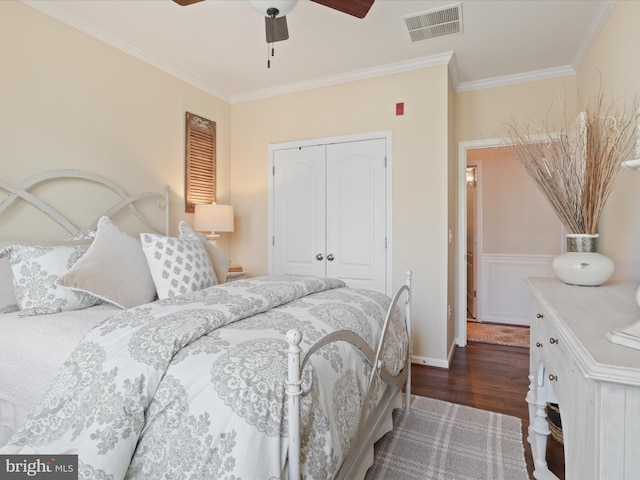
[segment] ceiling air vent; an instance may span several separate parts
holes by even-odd
[[[461,3],[406,17],[404,17],[412,42],[415,42],[442,36],[456,34],[462,32],[461,12]]]

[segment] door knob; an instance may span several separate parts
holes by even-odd
[[[329,261],[333,261],[335,258],[333,254],[329,254],[327,257],[328,262]]]
[[[317,259],[315,260],[322,261],[324,258],[323,254],[319,253],[318,253],[315,258]]]

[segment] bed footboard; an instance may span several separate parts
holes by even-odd
[[[337,341],[347,341],[360,350],[372,366],[364,405],[368,403],[373,392],[373,385],[376,378],[381,378],[392,390],[385,395],[379,408],[370,416],[362,415],[356,438],[364,438],[365,442],[360,442],[364,446],[375,440],[374,434],[378,430],[381,418],[389,412],[394,398],[405,384],[405,412],[410,411],[412,342],[411,327],[411,302],[412,292],[411,288],[412,274],[409,270],[406,274],[406,283],[396,293],[388,309],[379,342],[375,353],[361,337],[351,331],[336,331],[314,344],[302,360],[300,344],[303,335],[297,330],[290,330],[286,337],[288,344],[288,372],[287,389],[289,413],[288,417],[289,439],[288,466],[288,480],[299,480],[301,476],[300,397],[303,393],[301,378],[301,373],[308,358],[317,350],[330,343]],[[382,365],[382,353],[390,323],[392,312],[401,301],[405,304],[405,322],[408,340],[407,353],[404,366],[397,376],[392,376]],[[357,463],[357,459],[364,448],[360,448],[357,452],[351,452],[345,459],[346,468],[341,468],[337,478],[343,478],[350,471],[351,463]]]

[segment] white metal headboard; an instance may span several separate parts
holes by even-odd
[[[0,181],[0,189],[9,192],[9,196],[0,203],[0,216],[13,204],[20,199],[30,204],[51,218],[72,235],[95,230],[98,220],[102,215],[110,217],[128,207],[132,214],[143,224],[153,230],[157,230],[148,220],[144,218],[136,208],[135,203],[146,198],[158,198],[162,200],[165,212],[165,234],[169,236],[169,186],[165,184],[163,193],[148,192],[132,195],[127,194],[124,189],[109,179],[94,173],[68,169],[58,169],[39,173],[28,178],[18,185],[13,185]],[[121,199],[95,218],[92,223],[83,228],[76,226],[62,213],[29,191],[36,185],[53,180],[64,180],[67,179],[78,179],[97,183],[106,187],[115,193]]]

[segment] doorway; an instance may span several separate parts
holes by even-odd
[[[526,172],[513,157],[507,142],[503,138],[485,141],[463,142],[459,144],[458,175],[458,231],[456,249],[456,278],[455,289],[456,313],[454,331],[457,346],[465,346],[467,342],[467,318],[472,317],[480,322],[529,326],[530,294],[524,280],[531,276],[553,276],[551,264],[554,255],[560,253],[562,245],[561,224]],[[475,179],[472,171],[466,168],[476,166]]]
[[[455,268],[457,281],[455,283],[454,297],[456,305],[455,311],[454,336],[456,345],[463,347],[467,344],[467,272],[468,265],[467,260],[467,179],[466,174],[467,170],[467,152],[472,149],[479,148],[488,148],[502,144],[502,140],[495,139],[486,141],[474,141],[460,142],[458,148],[457,180],[458,186],[458,196],[457,200],[458,210],[457,240],[455,248],[456,254]]]
[[[467,274],[466,285],[466,297],[467,317],[471,319],[477,319],[476,299],[477,295],[477,268],[476,253],[478,250],[478,199],[477,190],[479,165],[467,164],[466,171],[466,197],[467,217],[466,240],[466,270]]]

